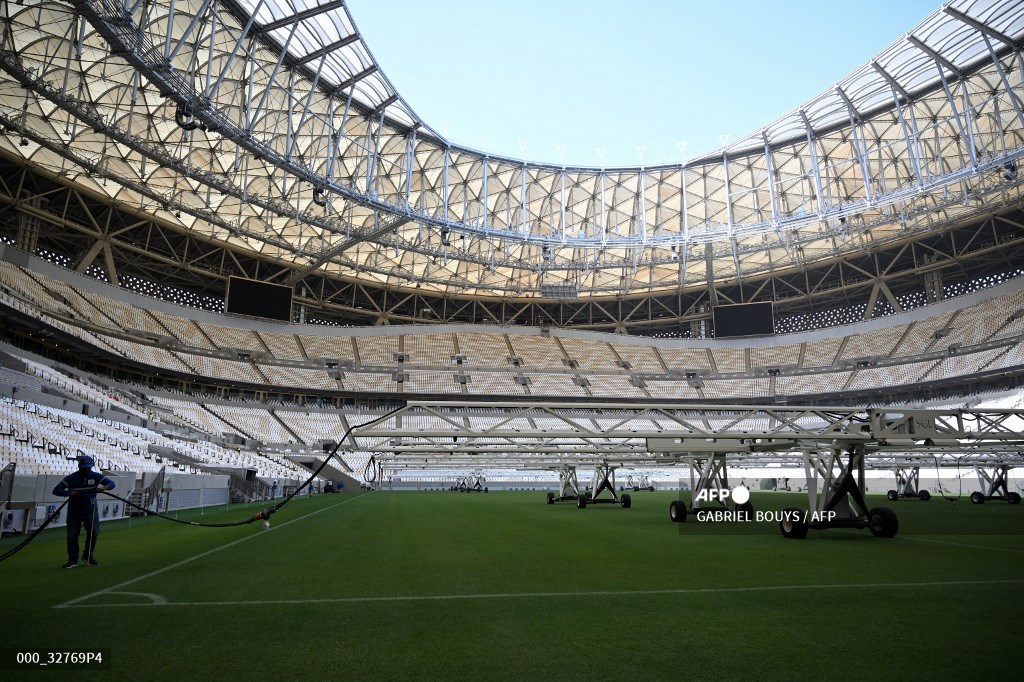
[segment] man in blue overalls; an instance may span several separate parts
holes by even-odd
[[[63,568],[71,568],[78,565],[79,557],[79,536],[83,524],[87,532],[85,550],[81,558],[89,565],[94,567],[98,563],[95,558],[94,551],[99,529],[99,516],[96,501],[97,493],[115,488],[115,483],[101,473],[93,471],[94,458],[84,455],[77,458],[79,466],[78,471],[67,476],[54,488],[53,494],[62,497],[69,497],[67,520],[67,542],[68,560]]]

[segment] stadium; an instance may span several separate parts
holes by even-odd
[[[1022,517],[1024,414],[1024,6],[1016,0],[952,0],[801,107],[713,151],[673,164],[612,168],[551,165],[457,145],[421,119],[384,73],[343,0],[0,0],[0,572],[0,594],[8,608],[0,634],[0,670],[96,671],[122,679],[212,676],[263,678],[316,674],[373,678],[756,676],[760,678],[949,677],[1011,671],[1021,660],[1014,620],[1024,601]],[[96,495],[99,564],[61,570],[70,506],[52,490],[87,457],[117,486]]]

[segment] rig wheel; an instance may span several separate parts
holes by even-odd
[[[548,492],[546,498],[546,502],[550,505],[554,504],[555,494],[552,492]]]
[[[891,538],[897,534],[899,527],[898,517],[894,511],[886,507],[877,507],[870,510],[868,516],[868,522],[870,531],[877,537]]]
[[[1007,500],[1009,504],[1013,504],[1016,505],[1021,503],[1021,495],[1016,492],[1009,492],[1007,496]]]
[[[931,499],[931,495],[929,491],[925,490],[920,490],[918,494],[920,501],[928,501]]]
[[[971,493],[970,499],[973,504],[983,504],[985,501],[985,496],[980,492],[976,491]]]
[[[628,493],[624,493],[620,499],[622,508],[627,509],[631,507],[631,497]]]
[[[804,510],[797,508],[787,508],[783,510],[784,519],[780,521],[780,529],[784,537],[790,539],[802,539],[806,537],[808,532],[807,514]]]
[[[681,500],[673,500],[670,504],[669,514],[670,516],[670,520],[674,522],[684,522],[687,515],[687,511],[685,503]]]
[[[581,509],[585,509],[587,505],[588,498],[582,495],[577,497],[577,508]]]
[[[892,501],[896,501],[898,499],[898,495],[896,490],[889,490],[886,495],[888,500]]]

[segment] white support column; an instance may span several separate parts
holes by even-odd
[[[448,210],[449,202],[449,175],[450,153],[450,147],[446,145],[444,152],[443,185],[443,194],[442,198],[443,202],[442,220],[446,225],[449,220]]]
[[[411,137],[407,138],[405,192],[404,203],[407,210],[411,209],[410,202],[413,167],[415,160],[415,149],[416,145],[417,129],[413,128]]]
[[[482,160],[482,178],[481,201],[482,205],[481,210],[481,225],[484,230],[487,230],[488,224],[489,203],[488,196],[489,157],[485,155]]]
[[[870,182],[870,174],[867,157],[866,143],[863,139],[863,131],[861,130],[862,120],[852,101],[840,87],[835,87],[836,91],[847,106],[850,123],[850,130],[853,141],[853,147],[856,154],[861,171],[865,197],[868,202],[872,202],[873,194]]]
[[[778,212],[777,198],[775,184],[775,175],[772,160],[771,152],[768,142],[767,134],[763,132],[762,136],[764,144],[765,165],[768,177],[768,183],[771,207],[772,219],[773,226],[778,224]]]
[[[560,193],[559,197],[560,205],[560,228],[562,240],[564,241],[566,234],[566,206],[565,193],[566,171],[563,166],[560,173]]]
[[[823,192],[822,183],[815,140],[810,122],[805,112],[800,110],[800,115],[804,123],[805,130],[809,153],[811,158],[813,175],[817,199],[818,213],[822,212],[827,208]]]

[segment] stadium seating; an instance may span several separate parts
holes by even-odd
[[[736,398],[754,400],[868,390],[955,378],[966,372],[1012,367],[1020,354],[1016,350],[1024,330],[1024,292],[1017,287],[970,305],[947,305],[931,316],[915,310],[912,320],[896,317],[815,332],[809,341],[780,336],[777,343],[696,342],[613,338],[608,335],[573,332],[458,327],[442,332],[418,328],[327,332],[319,327],[282,327],[282,331],[246,328],[246,320],[221,317],[218,323],[188,319],[186,308],[178,314],[143,308],[112,297],[118,290],[108,286],[110,296],[86,295],[74,285],[82,276],[70,272],[61,280],[0,261],[0,280],[8,289],[0,299],[108,353],[161,370],[248,386],[319,392],[349,391],[362,394],[508,396],[644,399],[725,400]],[[1001,351],[979,345],[1006,341]]]

